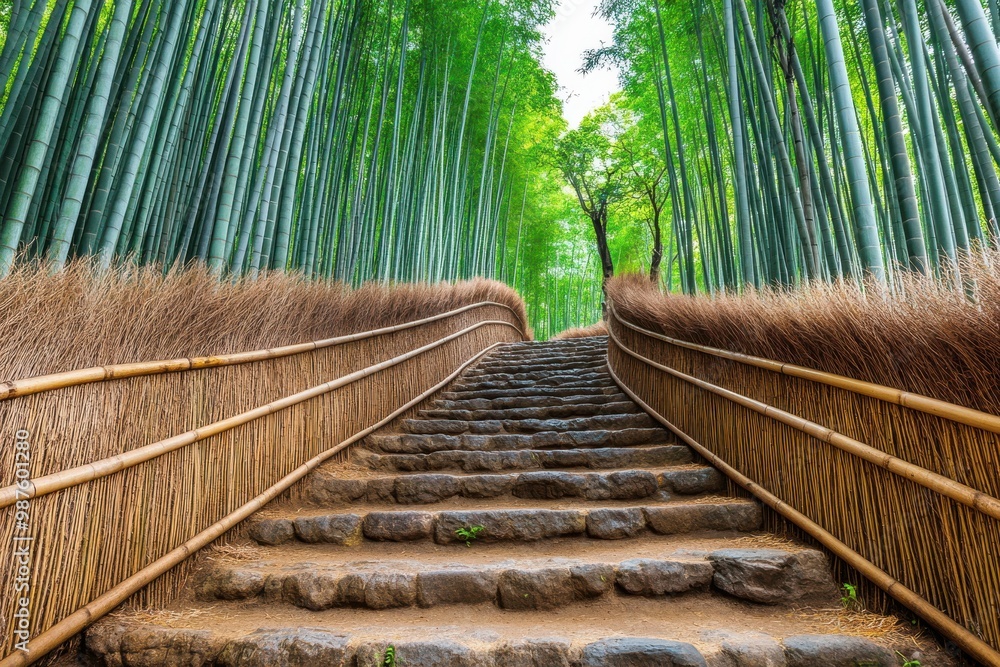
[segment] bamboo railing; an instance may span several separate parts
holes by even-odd
[[[1000,417],[859,380],[677,340],[634,325],[616,313],[612,303],[608,311],[609,344],[608,367],[616,382],[642,407],[729,477],[733,490],[756,497],[768,507],[769,528],[780,530],[793,526],[834,554],[841,582],[866,578],[864,599],[875,608],[885,601],[879,591],[898,601],[981,663],[1000,667],[1000,483]]]
[[[239,523],[275,497],[297,497],[296,481],[324,461],[340,457],[347,447],[424,400],[497,344],[524,339],[523,324],[508,306],[486,301],[402,325],[303,344],[239,354],[101,367],[6,383],[0,403],[0,423],[5,433],[28,432],[31,478],[17,494],[14,447],[0,449],[0,545],[2,581],[14,582],[17,572],[13,551],[17,500],[29,500],[28,525],[33,539],[29,579],[30,641],[27,652],[15,649],[14,585],[0,590],[0,615],[5,623],[0,666],[31,664],[121,603],[162,604],[174,594],[192,566],[187,557],[216,540],[240,534]]]

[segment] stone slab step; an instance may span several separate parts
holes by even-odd
[[[437,419],[467,421],[499,420],[549,419],[583,417],[602,415],[617,415],[638,414],[642,411],[636,404],[630,401],[602,403],[583,403],[568,405],[555,405],[544,407],[526,407],[499,409],[442,409],[438,408],[422,410],[418,413],[420,418],[430,420]]]
[[[439,394],[440,399],[447,401],[462,401],[476,399],[492,399],[514,397],[570,397],[612,395],[619,399],[624,393],[615,385],[608,386],[574,387],[561,386],[557,387],[540,387],[470,390],[454,390],[450,389]]]
[[[565,358],[578,358],[590,355],[606,355],[607,343],[602,344],[590,344],[569,346],[561,345],[540,345],[536,347],[524,346],[526,347],[515,346],[498,348],[490,355],[489,359],[515,358],[519,359],[544,356],[561,356]]]
[[[659,443],[667,438],[665,429],[660,428],[631,428],[609,431],[603,430],[589,431],[545,432],[531,434],[497,434],[493,435],[475,434],[454,435],[412,434],[371,435],[365,441],[367,448],[383,453],[396,454],[416,454],[443,451],[506,451],[532,449],[616,447]]]
[[[576,378],[589,377],[604,377],[608,375],[604,365],[575,366],[564,369],[554,369],[547,367],[540,368],[536,367],[518,371],[507,369],[491,369],[484,371],[467,372],[462,375],[462,380],[479,382],[484,381],[501,382],[530,381],[537,381],[557,377],[572,377]]]
[[[562,537],[588,537],[596,539],[626,539],[650,533],[666,535],[713,531],[747,532],[759,528],[762,519],[761,508],[753,502],[734,500],[718,500],[693,503],[672,502],[639,506],[554,509],[524,508],[512,509],[494,508],[427,511],[365,510],[257,518],[250,524],[249,536],[259,544],[276,545],[295,540],[355,547],[365,539],[376,541],[408,541],[433,540],[439,544],[463,544],[467,541],[459,532],[478,528],[476,542],[525,542]]]
[[[594,388],[615,386],[609,375],[605,373],[587,373],[589,374],[557,375],[550,375],[541,379],[515,380],[501,377],[494,379],[468,379],[455,381],[448,389],[454,392],[465,392],[498,389],[515,389],[552,387],[571,388]]]
[[[155,615],[117,615],[101,620],[85,632],[85,653],[95,664],[119,667],[162,667],[182,665],[216,665],[220,667],[321,667],[366,667],[384,665],[388,647],[400,667],[716,667],[858,667],[898,667],[898,652],[906,659],[917,658],[934,667],[953,667],[958,664],[924,638],[906,635],[890,640],[829,633],[836,624],[836,610],[812,614],[814,620],[789,620],[787,611],[764,609],[754,612],[740,602],[686,595],[670,605],[677,611],[667,616],[659,599],[633,598],[622,604],[599,600],[577,604],[555,613],[549,609],[516,613],[481,604],[471,618],[465,606],[438,607],[432,614],[418,608],[397,608],[378,611],[337,608],[315,612],[288,606],[278,619],[263,604],[192,615],[183,606]],[[715,620],[720,617],[728,620],[724,627]]]
[[[659,445],[616,448],[530,450],[483,452],[443,451],[426,454],[377,454],[360,449],[354,451],[352,461],[360,467],[381,471],[419,472],[428,471],[459,470],[466,472],[489,472],[565,468],[610,469],[616,468],[665,466],[691,463],[694,459],[691,449],[684,445]]]
[[[557,371],[574,371],[586,369],[597,369],[606,367],[606,360],[602,357],[583,361],[575,359],[569,360],[555,358],[533,361],[527,364],[522,358],[505,361],[499,361],[483,360],[472,369],[463,374],[467,377],[477,377],[481,375],[487,375],[494,372],[511,373],[545,372],[550,374]]]
[[[560,471],[540,471],[499,474],[466,474],[410,473],[384,477],[351,478],[337,472],[318,471],[310,475],[305,487],[306,498],[315,505],[326,506],[350,503],[357,500],[406,504],[431,504],[453,497],[492,498],[515,497],[525,499],[546,499],[575,498],[591,500],[638,500],[658,496],[662,493],[685,495],[701,494],[723,490],[725,479],[716,469],[706,466],[686,466],[666,469],[633,469],[602,472],[577,473]]]
[[[632,403],[631,399],[626,394],[619,392],[597,394],[553,396],[544,395],[515,397],[480,398],[453,400],[436,399],[429,404],[435,409],[452,410],[488,410],[553,407],[565,407],[626,403]]]
[[[338,607],[378,609],[488,603],[513,611],[556,609],[581,601],[611,595],[672,596],[713,591],[755,603],[775,605],[806,601],[822,604],[836,600],[837,594],[826,556],[817,550],[747,549],[725,549],[703,553],[682,552],[655,557],[614,559],[572,558],[523,559],[459,558],[443,568],[440,563],[390,559],[354,561],[333,559],[303,562],[218,562],[199,575],[195,593],[202,600],[243,600],[264,603],[285,603],[316,611]]]
[[[574,431],[593,431],[660,427],[646,412],[621,415],[600,415],[573,418],[539,419],[474,420],[470,421],[439,419],[407,419],[402,421],[401,428],[404,432],[414,434],[475,434],[526,433]]]

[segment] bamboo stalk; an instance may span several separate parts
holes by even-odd
[[[637,332],[677,346],[793,377],[804,379],[845,390],[984,430],[1000,435],[1000,416],[987,413],[922,395],[805,367],[701,345],[673,338],[642,328],[623,319],[615,313],[614,306],[609,301],[609,310],[613,318],[624,326]]]
[[[186,559],[250,516],[321,464],[339,452],[386,424],[432,395],[460,375],[463,371],[501,343],[494,343],[469,359],[443,380],[369,427],[314,457],[294,470],[256,497],[225,517],[152,563],[29,641],[27,650],[15,652],[0,660],[0,667],[12,667],[32,664],[112,610],[141,588]],[[432,345],[444,344],[445,338]]]
[[[24,489],[15,484],[0,488],[0,508],[12,505],[19,499],[34,498],[101,478],[150,460],[197,442],[347,385],[413,358],[473,331],[487,325],[502,325],[512,328],[524,337],[524,333],[513,324],[500,320],[484,320],[424,346],[366,368],[242,413],[154,443],[88,464],[64,470],[27,481],[28,488]]]
[[[94,367],[8,381],[0,385],[0,400],[4,400],[78,385],[117,379],[241,364],[279,358],[393,333],[451,317],[477,308],[491,306],[506,308],[516,315],[509,306],[494,302],[484,301],[418,320],[388,327],[310,342],[260,350],[230,354],[110,365]]]
[[[624,352],[641,362],[791,427],[919,485],[979,511],[1000,521],[1000,500],[973,488],[884,452],[833,430],[785,411],[707,382],[658,363],[627,348],[610,329],[608,338]]]
[[[982,663],[991,667],[1000,667],[1000,654],[991,647],[915,592],[907,587],[806,516],[789,505],[731,466],[704,446],[691,438],[658,413],[622,382],[612,365],[609,357],[607,368],[617,385],[655,419],[669,429],[732,480],[821,543],[825,547],[901,603],[910,609]],[[618,340],[614,339],[619,348],[627,352]]]

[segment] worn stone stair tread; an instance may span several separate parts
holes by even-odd
[[[464,377],[453,382],[449,388],[450,391],[474,391],[480,389],[498,389],[506,387],[524,388],[533,387],[604,387],[613,386],[610,374],[605,370],[596,370],[586,373],[549,373],[541,378],[519,379],[512,378],[501,375],[497,377]]]
[[[606,372],[607,366],[603,357],[595,357],[591,360],[580,360],[546,361],[542,363],[532,362],[526,363],[522,360],[502,362],[483,361],[464,373],[462,378],[476,378],[496,376],[503,376],[512,379],[519,379],[517,375],[525,375],[526,379],[539,378],[555,375],[600,372]]]
[[[555,470],[503,472],[486,474],[455,471],[415,472],[359,477],[345,474],[343,470],[318,471],[306,482],[305,496],[311,503],[322,506],[349,505],[359,500],[376,500],[407,505],[431,504],[453,497],[498,499],[512,497],[527,499],[577,498],[591,500],[640,500],[660,496],[663,492],[673,495],[696,495],[725,489],[724,477],[712,467],[700,464],[668,467],[635,467],[594,471],[567,471]]]
[[[667,665],[660,650],[670,642],[684,643],[695,650],[693,666],[755,667],[764,663],[780,667],[836,667],[857,664],[858,660],[875,659],[878,667],[897,667],[896,649],[908,657],[921,649],[923,664],[946,667],[957,664],[925,638],[903,632],[887,639],[870,639],[847,634],[831,635],[830,629],[838,626],[839,609],[813,610],[807,615],[789,614],[787,609],[754,605],[721,597],[681,596],[666,604],[658,598],[611,597],[548,610],[526,610],[515,614],[486,603],[473,607],[448,605],[426,609],[412,607],[378,610],[334,608],[315,612],[286,605],[277,610],[261,605],[241,606],[221,605],[207,612],[188,601],[176,604],[157,613],[121,613],[102,620],[87,632],[86,643],[91,654],[108,657],[106,664],[121,665],[123,653],[131,666],[204,663],[211,661],[230,667],[261,667],[283,663],[289,654],[301,660],[287,664],[354,667],[356,655],[374,665],[387,645],[393,645],[401,663],[409,667],[603,667],[610,665]],[[599,653],[606,648],[626,646],[641,647],[635,658],[644,662],[608,663]],[[856,649],[846,657],[851,662],[833,662],[831,650]],[[752,649],[770,650],[768,663],[754,661]]]
[[[611,403],[632,402],[626,394],[619,392],[609,394],[568,396],[519,396],[488,399],[484,398],[455,400],[436,399],[429,404],[432,409],[485,410],[519,408],[540,408],[554,406],[595,405]]]
[[[623,392],[616,386],[601,386],[597,385],[580,387],[563,385],[558,387],[546,386],[538,386],[523,388],[490,389],[470,390],[454,390],[450,388],[438,395],[443,400],[466,400],[480,398],[491,399],[509,397],[589,396],[594,395],[611,395],[620,396]]]
[[[692,451],[687,446],[672,444],[640,445],[628,447],[610,447],[583,449],[558,449],[481,452],[443,451],[427,454],[381,454],[367,450],[356,450],[351,460],[354,467],[383,472],[398,471],[426,472],[452,470],[473,473],[498,473],[506,471],[561,469],[584,469],[601,470],[626,467],[663,466],[688,464],[695,460]]]
[[[662,428],[626,428],[628,429],[553,432],[547,431],[529,434],[413,434],[371,435],[365,441],[365,447],[384,453],[430,453],[440,451],[504,451],[528,449],[596,448],[654,444],[664,442],[667,431]]]
[[[406,419],[401,422],[401,428],[405,433],[416,434],[523,434],[546,432],[616,430],[639,428],[661,428],[658,423],[645,413],[635,413],[620,415],[600,415],[572,418],[481,420],[415,419]]]
[[[463,562],[460,557],[446,564],[416,559],[338,560],[219,562],[199,573],[196,595],[205,600],[243,600],[265,604],[285,603],[314,610],[350,606],[373,609],[414,606],[429,607],[452,604],[477,604],[488,601],[508,610],[550,609],[610,595],[673,596],[691,594],[723,594],[760,604],[785,605],[808,600],[831,603],[836,591],[825,554],[812,549],[724,549],[704,552],[683,551],[640,558],[631,555],[600,559],[573,557],[542,558],[507,557]]]
[[[618,540],[639,538],[651,533],[662,534],[726,532],[746,532],[759,529],[762,519],[760,506],[751,502],[722,499],[703,498],[696,502],[666,501],[624,504],[625,501],[584,504],[568,503],[545,507],[539,500],[528,506],[505,502],[476,507],[465,498],[457,507],[453,498],[439,504],[417,508],[383,507],[350,507],[340,511],[301,507],[290,511],[276,508],[251,521],[249,536],[260,544],[277,545],[294,540],[351,547],[366,541],[414,541],[433,540],[440,544],[459,544],[467,541],[460,531],[476,528],[476,542],[528,542],[559,537]]]
[[[755,501],[730,496],[720,493],[710,493],[697,496],[672,496],[665,494],[656,498],[637,500],[613,500],[589,501],[581,498],[535,499],[508,497],[502,499],[488,498],[453,497],[431,504],[416,506],[403,506],[383,501],[355,501],[348,506],[330,510],[300,501],[272,504],[254,516],[268,518],[279,515],[312,516],[337,513],[365,513],[370,511],[429,512],[445,511],[484,510],[495,509],[499,511],[528,509],[551,510],[586,510],[606,508],[613,509],[622,508],[709,505],[747,506],[760,507]]]
[[[625,550],[622,543],[608,540],[580,540],[574,537],[556,538],[518,544],[515,551],[503,542],[474,542],[472,547],[459,549],[431,541],[391,542],[366,541],[351,549],[330,548],[329,544],[294,541],[279,545],[260,545],[247,538],[237,543],[236,557],[229,556],[225,547],[212,554],[212,562],[244,564],[257,562],[280,563],[313,562],[332,566],[339,563],[375,562],[383,560],[423,562],[434,568],[455,564],[490,563],[514,558],[535,562],[570,558],[591,562],[618,561],[628,558],[658,558],[705,553],[734,547],[734,538],[739,549],[777,549],[795,552],[809,547],[789,539],[779,538],[759,530],[736,533],[730,532],[684,533],[665,535],[650,533],[645,539],[628,543]]]
[[[519,374],[524,373],[550,375],[566,372],[578,371],[589,372],[606,368],[606,360],[601,356],[588,360],[577,360],[553,359],[537,360],[527,363],[523,360],[501,361],[482,361],[463,375],[468,378],[476,378],[488,376],[495,374]]]
[[[467,421],[545,419],[585,417],[600,415],[625,415],[638,414],[640,410],[634,403],[626,401],[605,403],[580,403],[569,405],[561,405],[499,409],[444,409],[436,408],[421,410],[418,414],[421,419],[432,420],[448,420]]]

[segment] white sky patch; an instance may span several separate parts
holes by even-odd
[[[620,90],[617,70],[603,68],[584,75],[578,71],[582,64],[584,51],[612,43],[613,29],[604,19],[592,16],[599,0],[561,0],[554,19],[542,29],[548,40],[544,48],[543,65],[555,74],[560,88],[559,95],[564,104],[564,115],[571,127],[575,127],[588,112],[607,102],[611,94]]]

